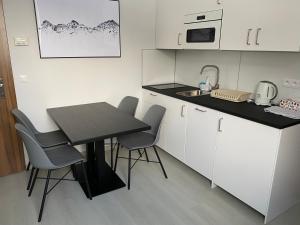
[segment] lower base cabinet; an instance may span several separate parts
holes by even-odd
[[[247,204],[265,216],[265,223],[269,222],[296,204],[300,201],[300,149],[300,125],[295,126],[280,130],[238,117],[227,114],[150,91],[143,90],[142,112],[146,112],[151,105],[156,104],[164,106],[167,110],[161,126],[160,138],[158,146],[196,171],[211,180],[213,184],[220,187]]]
[[[216,141],[218,125],[218,116],[220,112],[203,107],[197,105],[189,104],[187,111],[187,117],[186,142],[185,150],[186,152],[186,164],[190,167],[204,176],[211,180],[213,172],[213,165],[216,147]]]
[[[158,104],[166,108],[166,112],[161,125],[160,133],[160,137],[159,141],[157,145],[176,158],[185,163],[185,146],[186,126],[187,118],[186,114],[187,108],[187,103],[173,98],[158,94],[154,92],[147,91],[143,91],[143,102],[144,108],[149,108],[152,104]],[[147,109],[143,109],[144,112]]]
[[[265,215],[267,211],[274,171],[277,153],[280,140],[280,130],[226,114],[221,114],[220,117],[221,120],[220,129],[217,136],[217,147],[213,173],[213,182],[238,198],[261,213]]]

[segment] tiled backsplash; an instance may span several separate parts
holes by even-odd
[[[209,74],[214,73],[214,71],[209,69],[205,72],[201,78],[200,73],[201,67],[207,64],[211,64],[219,66],[220,70],[220,87],[223,88],[239,89],[251,92],[255,92],[256,84],[262,80],[268,80],[273,82],[278,86],[279,92],[278,99],[285,97],[289,97],[300,98],[300,89],[287,88],[283,86],[283,79],[287,78],[296,79],[300,79],[300,53],[289,53],[267,52],[248,52],[226,51],[219,51],[181,50],[176,52],[176,62],[175,81],[178,82],[194,86],[198,86],[200,80],[205,78]]]

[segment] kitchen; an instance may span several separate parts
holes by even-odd
[[[299,3],[293,0],[287,4],[282,1],[235,1],[231,0],[201,1],[192,0],[184,1],[159,0],[140,3],[135,2],[135,16],[127,17],[127,13],[132,13],[132,3],[121,2],[121,18],[123,12],[122,59],[92,59],[40,60],[32,10],[32,3],[23,3],[18,0],[11,1],[3,0],[18,102],[19,107],[25,110],[43,130],[55,128],[55,124],[47,117],[45,108],[106,100],[116,105],[120,96],[129,95],[139,96],[140,100],[136,117],[141,118],[151,105],[158,104],[163,106],[167,109],[160,133],[160,139],[157,145],[186,170],[196,171],[199,177],[211,192],[225,190],[233,198],[237,198],[239,203],[251,206],[246,213],[263,215],[258,224],[278,222],[285,212],[297,204],[300,198],[300,179],[297,173],[300,167],[298,146],[299,120],[280,116],[264,111],[270,103],[278,104],[280,100],[289,99],[298,100],[300,96],[299,80],[300,66],[299,62],[300,30],[295,28],[300,20]],[[211,90],[218,86],[222,90],[240,90],[232,97],[241,102],[235,102],[209,97],[219,89]],[[29,47],[14,46],[14,37],[25,36],[29,39]],[[177,94],[197,89],[203,89],[203,95],[190,97]],[[34,109],[30,105],[30,99],[34,96],[39,107]],[[160,84],[177,84],[183,87],[164,87]],[[13,18],[17,16],[27,19],[19,23]],[[146,19],[141,23],[134,18],[141,16]],[[120,71],[127,73],[128,77],[119,77]],[[23,56],[31,56],[32,59],[23,61]],[[291,219],[290,224],[297,224],[297,219]],[[109,73],[111,77],[104,77],[104,73]],[[76,91],[83,87],[83,92]],[[267,83],[260,81],[269,81],[273,84]],[[261,100],[256,96],[264,96]],[[51,87],[56,86],[55,92]],[[18,7],[22,4],[23,10]],[[38,68],[33,70],[32,65]],[[275,85],[279,91],[274,90]]]

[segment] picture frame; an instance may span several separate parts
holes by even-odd
[[[38,39],[39,44],[40,58],[117,58],[121,57],[120,13],[120,2],[116,0],[34,0]]]

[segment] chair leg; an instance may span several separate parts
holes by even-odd
[[[27,186],[27,190],[29,190],[31,185],[32,180],[34,173],[35,169],[36,168],[32,167],[30,175]]]
[[[46,181],[43,195],[42,200],[42,201],[39,214],[38,221],[39,222],[41,222],[43,211],[45,202],[48,189],[49,182],[51,174],[51,170],[48,170],[47,177]]]
[[[29,161],[28,164],[26,168],[27,171],[29,171],[31,163]]]
[[[116,157],[114,167],[114,172],[116,172],[117,165],[119,153],[120,145],[118,142]]]
[[[130,183],[131,169],[131,151],[129,150],[128,165],[128,190],[130,190]]]
[[[163,171],[164,175],[166,179],[168,178],[165,170],[162,163],[157,151],[154,145],[153,148],[157,157],[158,160]]]
[[[146,148],[144,148],[144,150],[147,162],[149,162],[149,160]]]
[[[86,170],[84,163],[85,162],[81,162],[81,164],[82,168],[85,181],[87,189],[88,195],[90,200],[92,200],[92,196],[90,186],[89,184],[87,175]]]
[[[138,150],[138,154],[139,152],[140,157],[142,157],[142,154],[139,148]]]
[[[113,138],[110,138],[111,148],[111,168],[114,168],[113,163],[113,150],[114,152],[113,145]]]
[[[39,172],[39,169],[36,169],[34,177],[31,185],[30,190],[28,194],[28,197],[30,197],[32,193],[33,189],[35,185],[36,180]]]

